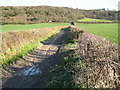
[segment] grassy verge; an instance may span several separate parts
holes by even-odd
[[[39,44],[39,40],[37,40],[37,41],[29,43],[21,48],[19,51],[19,53],[17,50],[13,49],[10,50],[10,53],[16,53],[18,54],[14,55],[10,58],[7,54],[3,54],[4,56],[4,58],[1,62],[2,67],[5,68],[7,66],[9,66],[21,58],[26,55],[32,50],[36,48]]]
[[[3,68],[7,67],[8,66],[9,66],[14,63],[21,58],[26,55],[33,50],[39,46],[43,44],[39,42],[44,41],[46,41],[53,37],[55,35],[59,33],[60,31],[61,30],[56,30],[56,33],[55,31],[53,35],[48,35],[41,38],[33,42],[28,43],[22,47],[16,50],[17,49],[11,49],[7,50],[10,52],[6,54],[3,54],[1,55],[3,58],[0,63],[0,66]]]

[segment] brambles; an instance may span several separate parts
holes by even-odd
[[[76,77],[77,82],[83,83],[87,83],[87,88],[114,88],[120,84],[119,75],[119,70],[120,64],[118,54],[118,45],[116,44],[114,44],[104,38],[101,37],[90,33],[84,30],[85,31],[81,34],[79,34],[78,42],[79,46],[79,50],[76,51],[77,57],[78,55],[80,59],[81,58],[86,65],[86,67],[81,73],[80,72],[78,77]],[[77,30],[77,28],[71,28],[72,32],[73,31]],[[79,28],[78,30],[80,30]],[[76,74],[78,74],[77,72]]]

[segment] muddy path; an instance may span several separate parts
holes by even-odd
[[[2,76],[2,87],[5,88],[44,88],[47,81],[47,77],[48,77],[51,70],[55,68],[54,67],[59,59],[58,55],[57,55],[63,43],[63,35],[65,35],[65,30],[64,28],[59,34],[55,36],[47,42],[40,42],[44,44],[41,46],[40,46],[30,53],[22,58],[14,64],[4,70]]]

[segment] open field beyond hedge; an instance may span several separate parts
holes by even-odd
[[[118,42],[118,24],[117,23],[115,24],[116,23],[112,24],[114,23],[110,24],[82,24],[78,23],[75,25],[79,28],[83,28],[94,34],[97,34],[98,35],[106,38],[113,42],[117,43],[120,43],[120,42]],[[29,30],[36,29],[45,28],[58,26],[62,26],[71,25],[68,23],[42,23],[40,24],[35,24],[21,25],[6,25],[0,26],[1,28],[2,26],[2,32],[6,32],[20,30]]]
[[[42,23],[40,24],[35,24],[21,25],[6,25],[0,26],[0,29],[2,26],[2,32],[6,32],[20,30],[29,30],[36,29],[45,28],[59,26],[61,26],[70,25],[66,23]]]
[[[83,18],[83,19],[77,21],[80,22],[112,22],[112,20],[110,20],[98,19],[87,18]]]
[[[77,27],[86,29],[87,30],[92,33],[106,38],[115,43],[119,43],[120,45],[120,42],[118,40],[118,24],[83,24],[77,23]]]

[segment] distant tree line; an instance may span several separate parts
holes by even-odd
[[[59,7],[43,6],[1,6],[0,8],[2,8],[2,13],[0,17],[2,17],[2,24],[29,24],[36,23],[53,22],[72,22],[72,21],[76,22],[81,19],[84,18],[94,18],[99,19],[116,20],[117,18],[117,13],[119,12],[115,11],[95,10],[86,10],[76,9],[65,7]]]

